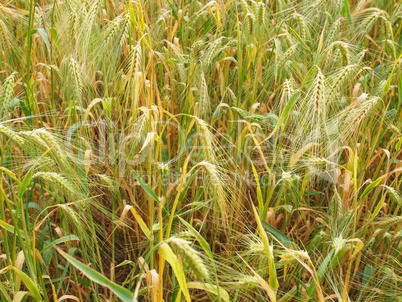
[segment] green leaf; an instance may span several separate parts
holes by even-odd
[[[384,175],[380,177],[369,185],[364,191],[360,198],[362,199],[368,195],[380,182],[384,179],[386,175]]]
[[[390,89],[392,77],[393,77],[393,73],[391,73],[391,74],[383,88],[383,93],[388,93]]]
[[[132,261],[130,260],[126,260],[116,266],[116,268],[119,267],[129,264],[134,267],[137,265]]]
[[[251,203],[252,206],[256,222],[257,222],[257,228],[264,247],[265,253],[267,257],[268,262],[269,280],[269,284],[272,288],[276,290],[279,286],[279,282],[278,282],[276,269],[275,265],[274,256],[271,250],[268,237],[263,227],[262,222],[260,218],[254,205],[252,204]]]
[[[12,301],[10,296],[9,296],[8,292],[4,287],[1,282],[0,284],[0,293],[2,294],[3,300],[4,298],[7,302],[11,302]]]
[[[318,282],[320,282],[326,271],[329,266],[332,258],[333,260],[333,255],[335,251],[333,248],[323,261],[319,267],[317,271]],[[316,294],[316,288],[314,282],[312,282],[309,287],[307,291],[307,295],[311,298],[312,297]]]
[[[311,50],[304,41],[297,33],[297,32],[290,27],[289,28],[296,37],[296,38],[300,43],[305,50],[307,50],[311,55]]]
[[[124,302],[132,302],[135,296],[130,291],[123,287],[111,281],[101,274],[79,261],[74,258],[60,249],[56,247],[57,251],[76,268],[81,271],[84,275],[92,281],[98,284],[108,288],[120,299]]]
[[[23,194],[24,194],[26,189],[30,183],[31,181],[34,170],[35,165],[31,167],[31,168],[26,175],[20,186],[17,196],[18,198],[22,198]]]
[[[288,116],[292,110],[296,103],[300,95],[300,91],[296,91],[298,92],[295,92],[287,103],[279,118],[274,130],[273,131],[271,135],[272,137],[272,134],[276,133],[276,132]]]
[[[42,253],[56,245],[60,243],[62,243],[74,240],[79,240],[79,237],[78,237],[74,235],[68,235],[55,240],[45,247],[40,253]]]
[[[230,61],[235,63],[238,64],[238,62],[235,58],[231,57],[226,57],[221,60],[222,61]]]
[[[134,207],[130,205],[126,205],[119,220],[114,229],[112,233],[113,234],[114,232],[119,226],[125,218],[128,212],[131,211],[131,212],[138,223],[141,229],[147,237],[147,238],[151,240],[153,235],[151,231],[149,229],[146,224],[138,213],[134,208]],[[110,239],[111,233],[107,239],[108,241],[109,237]]]
[[[25,291],[19,291],[15,293],[13,298],[12,302],[18,302],[22,301],[22,300],[25,296],[30,295],[30,293]]]
[[[163,257],[171,266],[179,284],[182,292],[188,302],[191,302],[190,296],[189,294],[187,285],[186,280],[182,266],[177,257],[169,246],[165,243],[159,247]]]
[[[191,282],[187,283],[187,285],[188,288],[204,290],[213,294],[220,297],[223,301],[228,302],[230,301],[229,296],[229,295],[226,290],[223,289],[218,287],[218,286],[212,284],[196,282]]]
[[[38,28],[37,30],[45,43],[47,49],[50,53],[50,46],[48,36],[46,32],[43,28]]]
[[[15,233],[15,229],[14,226],[11,225],[7,223],[2,220],[0,220],[0,227],[4,229],[13,234]],[[21,235],[23,239],[25,239],[25,235],[23,233],[19,234]]]
[[[160,203],[158,196],[153,192],[153,191],[144,181],[131,167],[130,169],[131,171],[136,180],[140,183],[141,187],[145,190],[147,194],[157,202]]]
[[[264,221],[262,221],[262,225],[274,236],[287,247],[289,248],[290,246],[293,242],[287,236],[277,229],[266,222]]]
[[[219,118],[221,109],[221,104],[219,104],[216,109],[213,115],[214,118],[217,119]]]
[[[402,136],[401,136],[397,143],[395,147],[395,150],[398,151],[401,149],[402,140]]]
[[[344,0],[344,4],[343,9],[346,14],[350,25],[353,26],[351,13],[350,11],[350,7],[349,0]]]
[[[295,295],[297,292],[297,286],[294,286],[290,291],[285,294],[282,298],[277,301],[279,302],[287,302],[291,300]]]
[[[172,11],[173,15],[176,21],[177,20],[178,20],[179,17],[178,16],[176,9],[169,0],[167,0],[168,4],[170,7]]]
[[[385,115],[384,118],[386,119],[396,114],[397,114],[397,110],[393,109],[389,110],[388,110]]]
[[[190,224],[180,217],[179,218],[181,221],[195,237],[204,251],[205,251],[212,261],[213,258],[213,255],[209,245],[207,242]]]
[[[367,285],[370,280],[375,269],[372,266],[366,265],[363,271],[363,275],[362,284],[357,302],[360,302],[363,297],[364,292]]]
[[[289,213],[291,213],[293,209],[294,208],[290,205],[278,205],[280,206],[276,206],[274,209],[275,211],[279,209],[283,209],[282,208]]]
[[[36,300],[41,301],[42,301],[42,298],[39,290],[36,286],[35,284],[30,277],[16,267],[10,265],[4,269],[9,270],[14,270],[14,271],[17,275],[23,282],[28,290],[29,290],[31,294]]]
[[[15,174],[11,171],[4,167],[0,167],[0,171],[3,171],[5,173],[11,178],[19,185],[20,185],[20,181],[17,178]]]

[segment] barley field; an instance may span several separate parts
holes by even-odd
[[[16,302],[25,301],[150,301],[154,302],[205,301],[235,302],[250,301],[333,301],[352,302],[375,301],[402,301],[402,6],[401,0],[128,0],[0,0],[0,301]]]

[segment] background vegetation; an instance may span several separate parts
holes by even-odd
[[[401,301],[401,234],[401,179],[402,1],[360,0],[182,1],[52,0],[2,0],[0,4],[0,252],[0,301]]]

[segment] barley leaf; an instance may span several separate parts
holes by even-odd
[[[287,103],[279,118],[274,130],[273,131],[271,135],[272,137],[272,134],[276,133],[279,128],[289,115],[296,103],[300,95],[300,92],[298,91],[296,92],[295,92]]]
[[[14,271],[19,278],[23,281],[27,289],[29,290],[31,295],[37,300],[42,301],[42,298],[39,290],[35,284],[29,276],[22,271],[15,267],[10,265],[4,269],[10,270],[14,270]]]
[[[204,290],[213,294],[220,297],[223,301],[228,302],[230,301],[229,295],[227,291],[215,285],[206,283],[194,282],[188,282],[187,285],[188,288]]]
[[[195,237],[204,251],[206,252],[211,259],[213,259],[213,255],[209,245],[207,242],[190,224],[180,217],[179,218],[181,221],[189,230]]]
[[[132,302],[134,297],[133,293],[121,286],[111,281],[104,276],[99,273],[73,257],[56,247],[57,251],[76,268],[81,271],[84,275],[92,281],[98,284],[108,288],[120,299],[124,302]]]
[[[55,240],[48,245],[43,249],[39,252],[42,253],[56,245],[62,243],[74,240],[79,240],[79,237],[78,237],[74,235],[68,235]]]
[[[152,198],[159,203],[160,203],[158,196],[157,196],[153,191],[144,181],[134,170],[130,168],[131,171],[133,175],[140,184],[147,194]]]
[[[183,268],[177,257],[174,253],[172,249],[165,243],[159,247],[164,258],[171,266],[179,284],[182,292],[188,302],[191,302],[190,296],[188,290],[187,284],[186,282],[186,278],[184,274]]]

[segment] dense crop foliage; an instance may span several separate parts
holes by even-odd
[[[401,193],[402,153],[402,1],[375,0],[220,0],[207,2],[191,0],[1,0],[0,11],[0,301],[320,301],[402,301],[402,197]]]

